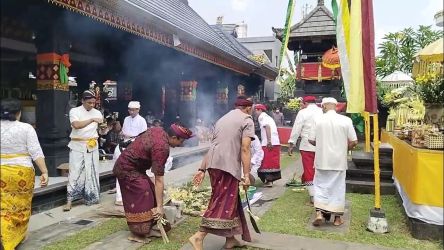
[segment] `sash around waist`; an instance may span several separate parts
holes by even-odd
[[[31,155],[28,153],[16,153],[14,154],[0,154],[0,158],[3,159],[9,159],[21,157],[28,157]]]

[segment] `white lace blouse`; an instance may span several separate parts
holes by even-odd
[[[0,126],[1,134],[0,141],[1,139],[1,146],[0,151],[2,155],[15,154],[29,154],[29,156],[24,156],[9,158],[2,157],[0,161],[0,165],[17,165],[29,167],[33,167],[32,161],[44,156],[40,145],[38,139],[36,132],[33,127],[29,124],[17,121],[9,121],[1,120]]]

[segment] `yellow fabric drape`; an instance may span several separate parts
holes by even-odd
[[[351,75],[350,84],[350,93],[347,97],[347,113],[363,113],[365,106],[364,79],[363,70],[363,63],[362,40],[362,25],[361,4],[361,0],[354,0],[351,6],[350,19],[350,41],[350,52],[349,56],[350,62],[350,71]]]
[[[414,147],[394,136],[393,134],[383,131],[381,134],[381,140],[390,143],[393,148],[393,173],[411,202],[417,205],[423,205],[439,207],[444,207],[443,196],[444,195],[443,188],[443,164],[443,152],[438,150],[419,149]]]
[[[35,177],[34,168],[14,165],[0,165],[0,214],[1,236],[2,244],[5,250],[13,250],[24,238],[27,232],[28,224],[31,214],[31,205],[33,193]]]

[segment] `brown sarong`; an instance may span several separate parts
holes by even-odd
[[[251,242],[251,238],[242,206],[239,194],[239,181],[229,173],[218,169],[208,169],[212,189],[212,193],[208,207],[203,216],[201,224],[200,231],[205,232],[224,237],[232,237],[235,235],[241,234],[244,241]]]

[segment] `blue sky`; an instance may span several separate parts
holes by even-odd
[[[224,16],[224,23],[231,23],[246,22],[248,26],[248,36],[271,36],[272,32],[271,27],[283,27],[288,0],[189,0],[190,6],[210,24],[215,24],[217,16]],[[443,9],[443,5],[442,0],[373,0],[374,8],[375,27],[376,45],[380,42],[385,33],[398,31],[404,28],[411,27],[416,28],[420,25],[432,25],[436,28],[433,17],[436,12]],[[296,5],[292,25],[301,20],[303,6],[311,6],[310,10],[317,5],[317,0],[296,0]],[[325,5],[331,9],[331,0],[325,0]]]

